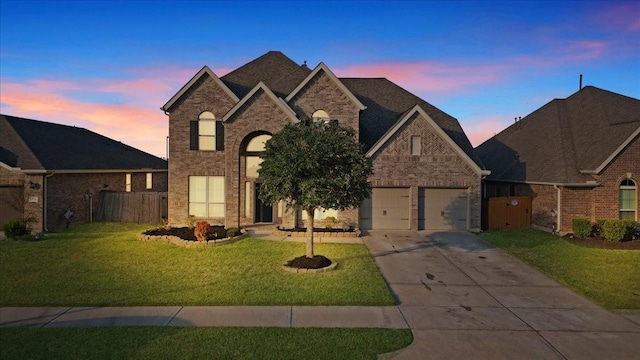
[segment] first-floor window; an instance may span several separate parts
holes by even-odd
[[[147,190],[152,189],[153,185],[153,182],[152,173],[146,173],[146,188]]]
[[[127,192],[131,192],[132,190],[132,186],[131,173],[127,173],[125,177],[125,191]]]
[[[636,185],[634,181],[630,179],[626,179],[621,182],[619,190],[619,201],[620,203],[619,218],[622,219],[636,220],[636,189],[637,191]]]
[[[314,219],[317,220],[322,220],[328,217],[333,217],[337,219],[337,210],[333,209],[329,209],[317,208],[314,213]],[[308,218],[307,213],[306,211],[302,210],[302,220],[306,220]]]
[[[225,217],[225,187],[224,176],[189,176],[189,214],[199,218],[204,218]]]

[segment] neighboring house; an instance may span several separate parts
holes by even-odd
[[[555,224],[561,233],[572,232],[572,220],[576,218],[587,218],[592,221],[608,218],[638,219],[640,172],[640,100],[593,87],[587,86],[565,99],[555,99],[512,125],[476,148],[477,153],[492,173],[486,180],[484,197],[509,196],[532,196],[532,225],[552,230]]]
[[[258,171],[264,143],[287,124],[303,121],[337,121],[339,125],[353,128],[373,163],[375,174],[370,178],[373,188],[372,197],[358,209],[337,212],[331,209],[317,212],[318,226],[326,216],[335,216],[340,224],[367,229],[480,229],[481,177],[487,175],[457,120],[384,78],[338,78],[323,62],[313,69],[297,64],[280,52],[272,51],[219,78],[206,65],[161,108],[169,115],[169,223],[182,224],[192,217],[233,227],[264,223],[288,226],[301,225],[305,215],[288,213],[281,204],[263,204],[257,195],[260,187]]]
[[[36,232],[56,230],[66,225],[65,213],[70,209],[73,214],[72,223],[88,222],[98,207],[100,191],[138,192],[142,191],[167,192],[167,161],[85,129],[0,114],[0,224],[12,219],[33,218],[32,230]]]

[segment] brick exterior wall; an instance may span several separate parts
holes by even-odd
[[[359,126],[359,110],[346,94],[342,92],[333,80],[325,72],[320,72],[306,84],[305,88],[301,89],[289,102],[290,107],[295,111],[300,119],[310,118],[316,110],[325,110],[332,119],[337,119],[341,126],[354,128],[358,138]]]
[[[74,214],[71,224],[82,224],[90,221],[89,199],[87,195],[88,189],[92,190],[93,215],[96,214],[99,204],[100,192],[104,190],[109,191],[125,191],[126,172],[116,173],[58,173],[46,175],[29,175],[0,168],[0,186],[9,185],[19,185],[23,187],[24,193],[23,211],[25,219],[30,218],[34,220],[31,226],[32,232],[53,231],[61,229],[67,225],[63,214],[70,208]],[[132,192],[154,191],[161,192],[167,191],[167,184],[168,174],[164,172],[153,172],[153,189],[146,189],[146,172],[132,173]],[[29,187],[30,182],[39,185],[34,188]],[[45,216],[44,212],[45,202],[47,211]]]
[[[629,177],[636,183],[636,221],[638,216],[640,201],[640,140],[636,137],[621,153],[608,164],[600,174],[593,175],[593,179],[600,185],[596,187],[560,187],[561,205],[561,223],[557,229],[562,233],[572,232],[572,221],[576,218],[587,218],[594,222],[600,219],[619,218],[619,187],[621,182]],[[532,224],[547,229],[551,229],[553,222],[557,222],[557,217],[553,212],[557,211],[557,198],[558,190],[551,185],[519,184],[511,184],[514,190],[512,195],[519,196],[532,196]],[[505,183],[495,183],[487,182],[487,194],[499,192],[498,188],[505,188]]]
[[[193,175],[225,176],[225,199],[226,217],[222,219],[205,219],[212,223],[222,223],[228,227],[245,226],[255,223],[253,211],[256,201],[254,197],[256,179],[246,178],[245,159],[241,150],[251,138],[263,134],[275,134],[291,121],[281,107],[260,90],[239,109],[224,123],[225,135],[225,150],[220,152],[189,150],[189,120],[196,120],[202,111],[212,111],[219,119],[234,106],[233,102],[213,80],[208,77],[199,81],[170,109],[169,124],[170,143],[169,158],[169,223],[176,225],[184,224],[188,218],[188,176]],[[464,188],[469,190],[470,208],[470,229],[480,229],[480,176],[442,139],[437,136],[424,118],[410,120],[396,137],[373,160],[376,172],[371,179],[374,186],[406,186],[412,188],[413,205],[411,228],[417,230],[417,211],[418,187]],[[357,133],[359,129],[359,110],[328,75],[321,71],[312,79],[288,103],[300,119],[310,118],[316,110],[323,109],[342,126],[351,126]],[[278,206],[274,205],[274,223],[289,227],[294,225],[296,216],[290,211],[279,211]],[[337,212],[339,225],[346,224],[358,227],[358,209]],[[409,140],[411,135],[421,135],[423,156],[409,156]],[[250,188],[249,213],[245,212],[245,186],[248,181]],[[317,221],[316,226],[323,226],[323,221]]]
[[[235,103],[213,78],[205,75],[190,88],[172,107],[169,119],[169,198],[168,210],[169,222],[173,224],[185,224],[188,220],[188,176],[196,175],[225,176],[225,171],[224,165],[226,152],[190,150],[190,121],[197,120],[200,114],[205,111],[211,111],[219,120],[231,109]],[[211,222],[223,223],[224,219],[215,219]]]
[[[605,169],[593,178],[602,185],[595,189],[593,198],[595,203],[594,208],[593,221],[598,219],[619,218],[619,189],[620,183],[630,175],[630,179],[636,184],[636,220],[640,220],[639,210],[640,202],[640,137],[636,137]]]
[[[418,191],[419,187],[434,188],[461,188],[468,189],[469,203],[469,227],[474,230],[480,228],[481,197],[481,177],[444,139],[440,138],[433,127],[420,115],[416,114],[404,124],[402,128],[388,141],[386,145],[372,157],[374,170],[371,181],[373,187],[409,187],[411,207],[410,229],[418,230]],[[412,135],[418,135],[421,139],[421,156],[410,155],[410,144]]]

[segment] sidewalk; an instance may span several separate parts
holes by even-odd
[[[51,327],[94,327],[117,326],[163,326],[246,327],[322,327],[409,328],[397,306],[380,307],[346,306],[167,306],[143,306],[139,307],[12,307],[0,308],[0,327],[12,326]]]

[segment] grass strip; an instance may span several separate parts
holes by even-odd
[[[379,354],[399,350],[409,345],[412,341],[411,331],[406,329],[332,329],[310,328],[209,328],[187,327],[107,327],[103,328],[0,328],[0,359],[151,359],[156,360],[171,359],[374,359]]]
[[[0,242],[0,306],[109,306],[176,305],[185,306],[208,305],[360,305],[371,306],[394,305],[395,301],[365,245],[357,244],[316,244],[316,252],[338,262],[336,270],[330,272],[313,274],[296,274],[283,271],[282,266],[287,261],[304,254],[304,243],[280,242],[248,238],[228,245],[198,248],[184,248],[165,243],[137,241],[136,234],[153,225],[94,223],[71,228],[64,232],[49,235],[43,240],[33,242],[5,240]]]
[[[488,231],[478,235],[485,240],[520,259],[524,262],[546,274],[560,283],[589,298],[598,304],[609,309],[640,309],[640,250],[616,250],[586,247],[575,244],[548,233],[531,229],[516,229],[512,230]]]

